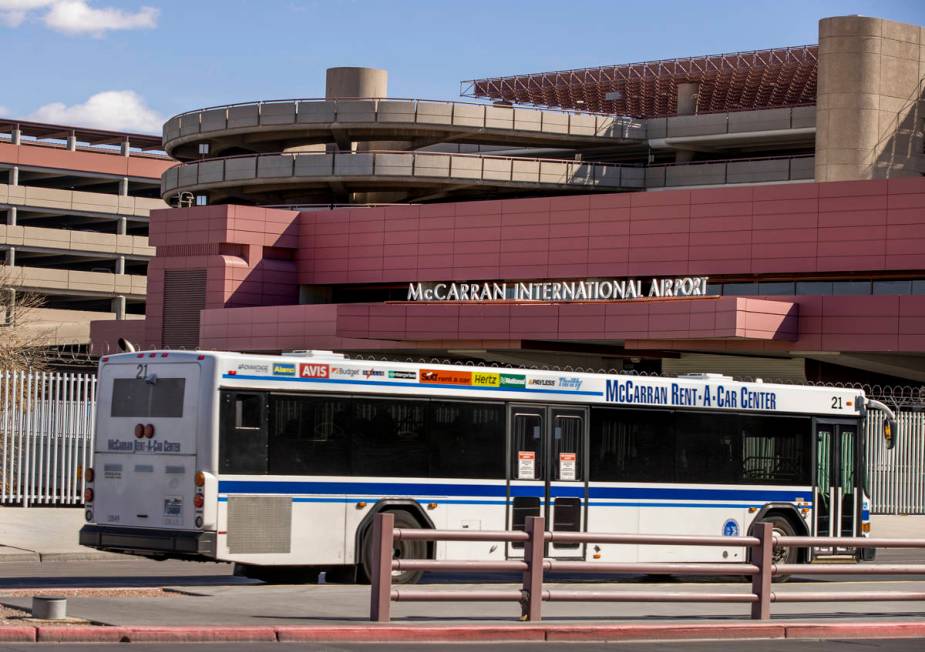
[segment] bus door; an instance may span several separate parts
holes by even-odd
[[[816,473],[814,493],[815,532],[819,536],[850,537],[859,535],[860,490],[859,485],[859,431],[857,422],[841,422],[816,420]],[[817,549],[816,554],[850,554],[853,550],[838,547]]]
[[[583,531],[586,521],[586,456],[588,432],[588,409],[568,407],[511,405],[508,413],[509,433],[509,487],[508,528],[523,531],[528,516],[545,516],[548,530],[567,532]],[[584,558],[584,544],[554,543],[547,546],[546,555],[555,558],[573,559]],[[509,557],[523,557],[523,544],[509,544],[508,553]]]

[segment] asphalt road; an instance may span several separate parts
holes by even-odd
[[[740,652],[746,647],[751,652],[918,652],[925,648],[925,639],[839,640],[815,641],[773,640],[674,642],[586,643],[479,643],[475,644],[457,643],[450,644],[404,643],[389,644],[329,643],[325,644],[265,643],[230,644],[226,643],[160,644],[128,643],[132,652],[164,652],[172,650],[185,650],[201,652],[365,652],[374,650],[378,652],[429,652],[449,649],[476,652],[529,652],[566,649],[582,652]],[[67,652],[95,652],[108,649],[123,650],[121,645],[79,644],[67,644]],[[0,652],[34,652],[49,645],[29,643],[23,644],[0,644]]]

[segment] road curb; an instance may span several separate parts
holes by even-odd
[[[383,624],[314,626],[185,626],[181,627],[133,626],[52,625],[44,626],[0,625],[0,641],[46,643],[195,642],[450,642],[625,641],[756,639],[852,639],[925,638],[925,622],[841,623],[733,623],[716,623],[562,625],[524,624],[520,625],[464,626]]]

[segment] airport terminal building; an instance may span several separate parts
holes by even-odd
[[[468,81],[461,86],[467,102],[389,99],[384,70],[331,68],[324,99],[265,101],[195,110],[173,117],[164,125],[163,149],[180,162],[162,174],[160,196],[175,208],[151,211],[146,319],[92,322],[94,351],[112,352],[120,336],[140,346],[270,352],[317,347],[380,357],[435,357],[524,365],[553,365],[669,373],[703,371],[769,379],[917,384],[925,381],[925,103],[925,28],[852,15],[823,19],[816,45]]]

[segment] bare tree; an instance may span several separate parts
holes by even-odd
[[[35,319],[35,310],[43,305],[43,298],[37,294],[18,290],[17,269],[0,263],[0,369],[12,371],[31,369],[41,369],[44,364],[43,350],[46,345],[46,335],[29,324]]]

